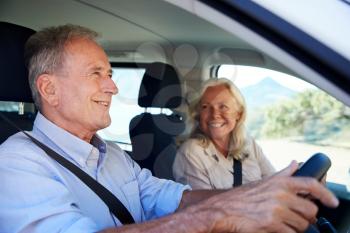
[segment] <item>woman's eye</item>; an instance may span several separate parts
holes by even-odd
[[[228,110],[228,106],[225,105],[221,105],[220,108],[222,110]]]
[[[207,109],[208,106],[206,105],[202,105],[201,108],[201,110],[203,110]]]

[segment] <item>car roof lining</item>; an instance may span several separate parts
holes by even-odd
[[[18,0],[3,0],[0,4],[0,20],[10,22],[38,30],[48,26],[69,23],[77,24],[91,28],[102,34],[101,44],[104,48],[112,61],[141,61],[150,62],[157,61],[166,62],[175,65],[173,61],[173,52],[180,46],[187,44],[196,46],[197,51],[205,51],[199,56],[209,56],[221,48],[237,48],[243,50],[259,52],[247,43],[228,32],[168,2],[159,0],[137,1],[122,0],[114,1],[70,0],[53,1],[41,0],[24,1]],[[162,51],[158,53],[145,52],[145,47],[151,43]],[[261,65],[266,68],[270,63],[264,54],[266,63]],[[247,65],[253,65],[258,62],[251,58],[251,63],[246,62]],[[79,11],[79,17],[75,14]]]

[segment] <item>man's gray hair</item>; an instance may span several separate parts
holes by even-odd
[[[41,111],[41,98],[36,86],[37,78],[42,74],[52,74],[63,67],[65,46],[67,42],[77,38],[86,38],[95,41],[98,36],[98,33],[87,28],[77,25],[68,24],[60,26],[46,28],[32,35],[25,44],[25,60],[29,73],[29,83],[36,108]]]

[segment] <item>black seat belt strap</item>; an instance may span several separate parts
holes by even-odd
[[[13,123],[2,114],[0,112],[0,116],[9,123],[9,124],[25,134],[27,136],[39,147],[45,151],[48,156],[55,160],[61,165],[70,171],[75,175],[93,191],[98,195],[103,202],[107,205],[111,213],[123,224],[131,224],[135,222],[132,216],[126,207],[121,203],[119,199],[112,194],[109,190],[95,180],[89,175],[82,170],[77,166],[47,146],[36,139],[26,132],[22,130]]]
[[[234,174],[234,178],[233,187],[236,187],[242,185],[242,164],[240,160],[234,159],[233,163],[233,167],[234,171],[233,174]]]

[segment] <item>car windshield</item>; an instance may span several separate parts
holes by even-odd
[[[312,155],[318,152],[326,153],[332,159],[332,166],[327,175],[327,181],[345,185],[350,192],[350,181],[349,177],[350,173],[350,128],[350,108],[318,88],[294,76],[271,70],[262,68],[247,66],[222,65],[218,71],[217,77],[225,77],[231,79],[240,89],[245,98],[248,111],[247,127],[249,134],[258,140],[259,145],[261,145],[266,155],[277,169],[279,170],[287,166],[291,160],[304,161]]]

